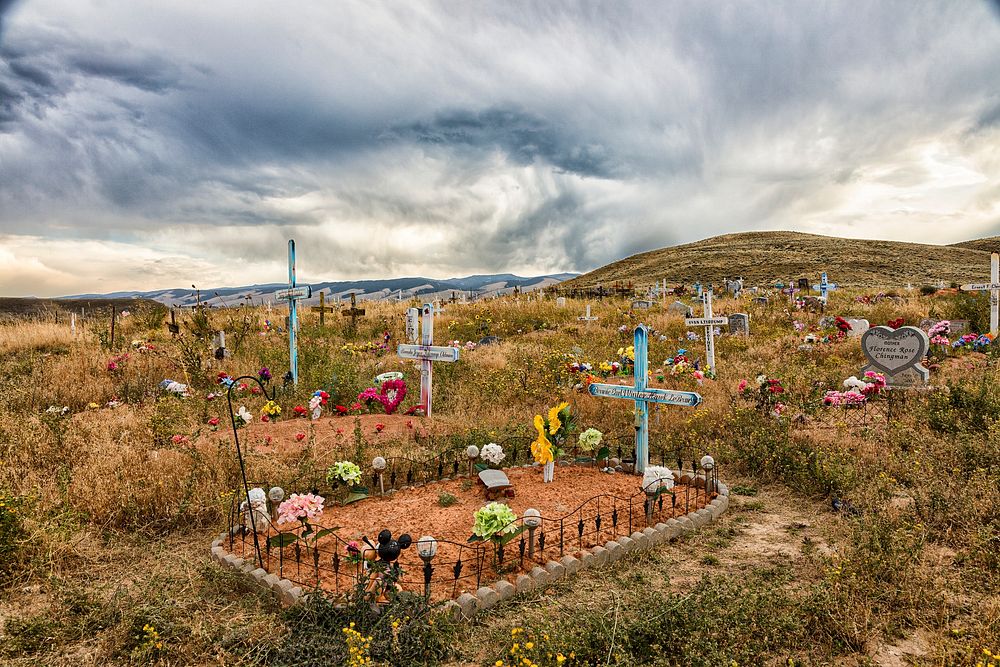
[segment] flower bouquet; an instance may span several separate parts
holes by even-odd
[[[568,403],[563,402],[548,411],[547,418],[537,414],[534,419],[534,425],[538,433],[537,437],[531,445],[531,449],[535,462],[543,466],[543,480],[547,483],[553,481],[555,457],[563,454],[561,447],[565,442],[572,429],[573,422]]]
[[[360,485],[362,474],[360,467],[351,461],[342,460],[336,462],[327,470],[326,479],[339,498],[340,505],[346,505],[356,502],[368,497],[368,489]]]

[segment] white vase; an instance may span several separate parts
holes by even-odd
[[[550,461],[544,465],[543,470],[543,482],[548,483],[553,481],[554,475],[554,461]]]

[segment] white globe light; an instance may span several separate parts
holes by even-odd
[[[379,471],[383,470],[387,467],[387,463],[385,458],[379,456],[374,458],[372,462],[372,466],[374,470]]]
[[[530,528],[537,528],[542,522],[541,516],[539,510],[532,508],[524,510],[523,519],[524,524]]]
[[[710,470],[714,468],[715,462],[713,457],[709,455],[703,456],[700,461],[700,464],[703,469]]]
[[[268,493],[268,497],[272,503],[280,503],[284,499],[285,495],[284,490],[280,487],[275,486],[271,488]]]
[[[466,454],[468,458],[473,459],[478,457],[480,452],[479,448],[474,445],[470,445],[466,450]]]
[[[436,555],[438,548],[438,543],[436,539],[428,535],[426,535],[419,538],[417,542],[417,551],[419,556],[424,559],[428,559],[432,558]]]

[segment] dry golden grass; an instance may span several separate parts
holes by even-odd
[[[693,243],[641,253],[615,262],[561,284],[560,288],[585,288],[622,282],[647,287],[664,278],[673,284],[701,282],[721,285],[724,278],[742,276],[747,286],[786,283],[805,276],[818,285],[821,272],[827,271],[831,282],[847,286],[898,288],[908,285],[935,284],[939,281],[964,283],[989,278],[989,256],[983,251],[996,246],[990,239],[949,246],[829,237],[793,232],[745,232],[714,237]]]
[[[657,602],[661,636],[727,627],[781,627],[786,635],[724,630],[731,652],[702,653],[687,643],[691,664],[712,664],[716,656],[743,656],[742,664],[863,663],[904,636],[929,636],[924,658],[939,664],[962,664],[965,649],[998,641],[998,561],[990,556],[1000,504],[997,463],[1000,426],[956,433],[929,429],[925,408],[885,430],[785,428],[751,411],[735,395],[737,381],[762,373],[781,378],[801,410],[816,383],[833,388],[863,364],[857,342],[849,341],[802,350],[792,320],[814,326],[820,315],[791,312],[781,298],[764,307],[719,297],[716,313],[751,313],[751,337],[718,339],[719,378],[699,386],[691,379],[667,379],[668,386],[703,393],[699,409],[663,408],[650,414],[655,441],[717,456],[727,481],[760,491],[761,498],[739,496],[725,523],[664,550],[500,608],[454,637],[456,661],[492,664],[514,625],[553,626],[590,656],[621,652],[627,637],[610,635],[615,619],[638,639],[650,591],[681,596]],[[278,378],[287,361],[286,338],[251,332],[225,362],[211,359],[209,344],[186,333],[181,341],[125,320],[119,332],[122,349],[102,350],[96,325],[73,340],[66,325],[34,321],[0,327],[0,385],[7,407],[0,417],[0,491],[23,499],[26,535],[21,541],[17,567],[0,598],[0,659],[15,665],[140,664],[269,664],[289,627],[273,605],[207,562],[207,544],[221,528],[239,474],[226,430],[211,434],[205,425],[210,416],[226,417],[224,401],[204,401],[218,371],[248,375],[267,365]],[[684,320],[661,311],[633,314],[621,301],[590,302],[598,323],[578,323],[585,304],[505,300],[452,306],[435,323],[437,343],[499,334],[501,344],[463,352],[459,363],[435,367],[435,412],[445,432],[481,443],[494,434],[531,433],[531,417],[563,399],[571,402],[578,425],[627,436],[632,430],[630,403],[593,398],[576,390],[565,368],[569,353],[592,363],[613,359],[640,318],[655,330],[648,355],[655,368],[683,346],[694,359],[703,355],[703,342],[686,342]],[[419,383],[416,366],[388,354],[345,353],[343,345],[378,340],[384,328],[401,340],[405,304],[364,304],[368,312],[353,335],[338,315],[321,330],[310,312],[302,329],[302,384],[279,398],[285,409],[305,403],[313,389],[328,385],[345,402],[383,371],[402,370],[414,394]],[[985,301],[909,295],[905,302],[855,303],[855,291],[835,292],[829,312],[882,322],[901,315],[913,324],[933,311],[940,317],[984,316]],[[307,451],[270,454],[258,448],[248,455],[253,478],[282,481],[300,479],[325,458]],[[671,606],[701,590],[705,573],[721,581],[720,597],[702,599],[701,620],[677,621]],[[970,370],[960,362],[946,364],[939,377],[995,383],[998,371],[982,356]],[[865,513],[854,521],[827,510],[831,491],[846,492]],[[152,657],[136,650],[144,623],[157,626],[168,648]],[[125,352],[133,339],[149,340],[157,349],[150,353],[133,352],[118,371],[108,372],[107,359]],[[166,377],[190,383],[196,396],[183,400],[163,396],[156,386]],[[363,455],[424,451],[402,439],[376,451],[362,442]],[[941,425],[964,424],[962,415],[941,404]],[[212,327],[230,326],[237,312],[211,312]],[[352,420],[344,419],[346,449],[354,449]],[[241,311],[257,329],[268,313]],[[45,413],[48,406],[71,408],[66,418]],[[171,443],[174,434],[189,436],[196,445]],[[114,396],[126,402],[117,408],[102,407]]]

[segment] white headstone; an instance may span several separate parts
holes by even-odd
[[[566,301],[565,297],[559,297],[556,299],[556,303],[557,307],[562,308],[566,306]]]

